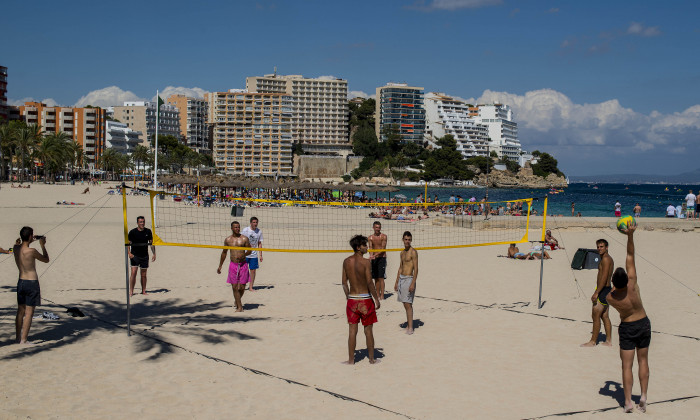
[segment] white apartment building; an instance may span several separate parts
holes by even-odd
[[[513,112],[509,105],[497,104],[489,104],[487,105],[478,105],[478,117],[475,118],[477,122],[488,127],[488,136],[491,138],[490,149],[496,151],[499,157],[506,156],[512,160],[519,161],[521,149],[521,145],[518,139],[518,134],[517,123],[513,121]]]
[[[463,101],[442,93],[430,92],[424,98],[426,124],[425,139],[431,142],[446,135],[452,135],[457,144],[457,149],[466,158],[474,156],[487,156],[488,134],[489,127],[477,123],[474,117],[470,116],[470,105]]]
[[[151,138],[155,136],[156,118],[156,102],[151,102],[138,101],[134,102],[124,102],[123,106],[113,106],[113,118],[126,124],[130,129],[146,134],[141,136],[141,143],[147,147],[151,147]],[[180,124],[180,114],[178,108],[172,105],[162,104],[160,109],[158,135],[171,135],[181,141]]]
[[[323,77],[314,79],[305,78],[301,75],[286,75],[268,74],[261,77],[246,77],[246,89],[252,93],[276,93],[285,94],[292,97],[294,110],[292,120],[292,131],[307,153],[328,153],[345,154],[350,152],[352,148],[348,133],[348,117],[347,80]]]
[[[292,148],[295,138],[295,134],[292,128],[293,106],[293,98],[283,93],[254,93],[232,88],[229,92],[214,92],[204,95],[208,105],[208,115],[207,122],[213,128],[213,158],[217,169],[228,174],[240,174],[244,175],[263,174],[271,175],[276,174],[287,176],[292,174]]]
[[[136,146],[141,144],[141,139],[142,133],[131,129],[124,123],[113,121],[106,121],[106,148],[111,148],[122,154],[132,154]]]

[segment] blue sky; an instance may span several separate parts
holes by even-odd
[[[16,104],[29,98],[66,105],[91,103],[105,106],[126,100],[151,99],[157,90],[193,94],[244,87],[245,77],[270,73],[276,65],[280,74],[331,75],[347,79],[354,95],[372,95],[375,88],[389,81],[401,81],[479,102],[502,101],[513,106],[520,129],[520,139],[525,149],[548,151],[559,160],[561,169],[572,175],[630,172],[678,173],[699,168],[700,136],[700,22],[697,2],[605,1],[446,0],[404,1],[259,1],[240,2],[126,1],[115,3],[87,1],[57,2],[8,2],[2,6],[6,14],[0,64],[8,67],[8,100]]]

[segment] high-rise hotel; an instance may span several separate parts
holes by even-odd
[[[50,107],[43,103],[37,102],[26,102],[23,106],[19,107],[21,117],[29,124],[38,124],[45,133],[64,132],[82,146],[86,161],[85,163],[95,168],[105,148],[105,110],[100,108]]]
[[[260,93],[237,89],[232,89],[227,92],[216,92],[205,94],[205,100],[208,105],[208,123],[213,129],[213,158],[217,169],[228,174],[245,174],[291,175],[292,171],[292,146],[296,136],[292,126],[293,116],[293,98],[285,93]]]
[[[9,109],[7,105],[7,67],[0,66],[0,123],[6,122],[9,118]]]
[[[512,160],[518,161],[522,150],[518,135],[517,123],[513,119],[513,112],[509,105],[499,104],[487,104],[483,105],[478,105],[479,116],[475,118],[477,122],[488,127],[488,133],[491,140],[490,144],[491,150],[495,150],[499,157],[506,157]]]
[[[181,138],[185,145],[194,150],[200,153],[209,153],[211,149],[206,123],[207,117],[206,101],[202,99],[176,94],[168,97],[165,103],[176,107],[179,111],[179,119]]]
[[[302,144],[304,151],[314,153],[330,153],[343,154],[351,151],[351,145],[348,133],[348,115],[347,80],[325,77],[312,79],[297,75],[285,75],[269,74],[262,77],[246,77],[246,89],[252,93],[274,93],[283,94],[292,97],[294,110],[291,119],[292,130],[296,139]]]
[[[422,87],[413,87],[403,83],[388,83],[387,85],[376,89],[376,105],[375,130],[377,137],[381,142],[387,139],[383,133],[387,126],[392,126],[396,128],[403,141],[411,141],[420,144],[424,142],[425,120],[425,113],[423,101],[424,93]]]
[[[440,93],[431,92],[425,95],[426,123],[425,139],[433,142],[438,138],[451,134],[457,143],[457,149],[466,158],[474,156],[487,156],[487,147],[489,140],[489,130],[488,126],[478,123],[474,114],[474,106],[456,98]]]

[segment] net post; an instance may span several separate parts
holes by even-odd
[[[538,309],[541,309],[542,305],[541,301],[542,301],[543,272],[543,267],[545,252],[544,246],[545,242],[546,221],[548,198],[546,194],[544,199],[543,216],[543,223],[541,241],[540,240],[541,246],[541,254],[540,256],[541,260],[540,275],[539,288]]]
[[[121,191],[122,195],[123,213],[124,241],[125,265],[125,277],[126,289],[127,311],[127,335],[131,337],[130,326],[130,303],[129,282],[130,278],[129,268],[128,251],[127,246],[129,245],[128,232],[127,217],[127,213],[126,190],[125,183],[122,183]]]

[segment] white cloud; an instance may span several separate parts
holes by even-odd
[[[407,8],[424,11],[443,10],[452,11],[462,9],[473,9],[503,4],[501,0],[434,0],[427,2],[424,0],[418,0]]]
[[[316,78],[319,80],[323,80],[330,81],[339,79],[338,77],[331,75],[323,75]]]
[[[126,101],[143,101],[144,99],[139,97],[131,91],[125,91],[116,86],[112,86],[92,91],[79,99],[74,106],[81,107],[88,105],[104,107],[113,106],[121,106]]]
[[[27,102],[38,102],[43,103],[51,107],[58,106],[57,102],[51,98],[46,98],[41,100],[37,100],[31,97],[26,97],[19,100],[8,99],[8,105],[17,106],[23,106]]]
[[[160,97],[166,100],[170,95],[177,94],[183,95],[188,97],[192,97],[202,99],[205,93],[209,93],[209,91],[196,87],[191,88],[183,87],[168,86],[159,92]],[[154,95],[151,100],[154,101],[156,100],[155,95]]]
[[[665,153],[676,150],[680,153],[690,147],[697,148],[697,139],[700,134],[700,105],[693,106],[683,111],[670,114],[663,114],[655,111],[646,115],[624,107],[616,99],[594,104],[576,104],[564,94],[550,89],[543,89],[529,92],[522,95],[486,90],[476,102],[481,103],[501,103],[510,105],[515,113],[515,120],[519,123],[520,138],[524,148],[528,149],[533,142],[539,145],[576,146],[596,145],[606,147],[605,153],[623,153],[628,154],[637,151],[657,150]]]
[[[366,93],[362,91],[349,91],[348,94],[348,99],[353,99],[358,97],[363,98],[369,98],[369,95]]]
[[[651,37],[660,35],[661,33],[658,26],[650,27],[645,26],[641,23],[636,22],[632,22],[627,30],[627,35],[632,35],[646,37]]]

